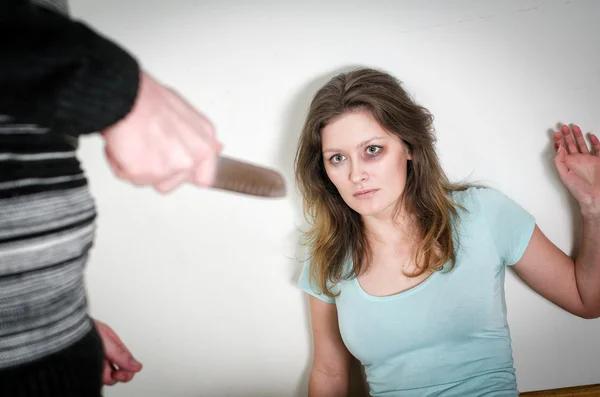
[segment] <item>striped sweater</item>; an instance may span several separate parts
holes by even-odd
[[[85,175],[76,156],[79,135],[100,131],[121,119],[129,112],[137,93],[139,70],[135,59],[122,49],[84,24],[71,20],[65,1],[39,0],[35,2],[23,0],[1,0],[0,5],[0,94],[0,369],[26,363],[68,347],[86,334],[92,325],[88,316],[84,283],[84,268],[94,237],[96,212]]]

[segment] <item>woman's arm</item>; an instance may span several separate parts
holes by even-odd
[[[340,334],[337,317],[337,309],[335,304],[327,303],[310,295],[310,304],[313,340],[313,359],[309,382],[308,397],[331,397],[348,396],[350,383],[350,369],[352,356],[345,346]]]
[[[579,203],[582,219],[582,241],[578,257],[573,260],[558,248],[536,227],[529,245],[520,261],[513,266],[518,276],[535,291],[560,307],[578,316],[585,318],[600,318],[600,143],[597,137],[592,134],[590,140],[594,148],[594,154],[589,152],[579,126],[573,126],[574,139],[567,126],[563,126],[561,132],[557,132],[554,137],[557,153],[555,163],[561,179]]]

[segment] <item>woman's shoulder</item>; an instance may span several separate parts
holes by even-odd
[[[493,211],[500,211],[504,208],[514,206],[515,202],[499,190],[492,187],[481,185],[470,185],[466,187],[452,192],[449,198],[460,207],[456,209],[463,215],[469,214],[472,215],[481,215],[486,212]]]
[[[452,191],[450,196],[453,201],[464,206],[480,205],[483,203],[491,202],[499,200],[507,199],[509,198],[496,188],[483,185],[468,185],[465,187]]]
[[[452,192],[451,199],[460,206],[462,211],[466,211],[472,215],[480,215],[492,219],[501,218],[505,216],[509,217],[512,214],[519,214],[524,217],[527,212],[521,205],[497,188],[480,185],[473,185],[465,189]]]
[[[486,194],[487,187],[472,185],[467,185],[452,191],[450,194],[450,199],[457,204],[467,210],[473,210],[474,206],[478,206],[480,198]]]

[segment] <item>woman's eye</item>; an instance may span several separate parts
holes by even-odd
[[[329,159],[334,163],[337,163],[343,161],[343,156],[341,154],[337,154],[333,156]]]
[[[382,148],[379,146],[374,146],[372,145],[367,147],[367,153],[371,155],[378,154],[381,150]]]

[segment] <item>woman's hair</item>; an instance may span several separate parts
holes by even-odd
[[[417,245],[412,259],[419,270],[415,276],[427,270],[440,270],[447,261],[452,269],[456,260],[456,242],[453,238],[453,223],[458,214],[457,204],[450,200],[449,192],[467,189],[467,185],[451,184],[441,167],[434,147],[433,118],[427,109],[415,103],[404,90],[398,80],[384,72],[368,68],[363,68],[335,76],[316,93],[310,105],[300,138],[295,159],[295,170],[296,180],[303,198],[304,209],[311,227],[306,233],[307,243],[310,248],[310,278],[315,281],[322,292],[329,297],[335,296],[327,287],[328,282],[336,283],[343,278],[360,274],[369,265],[372,256],[366,232],[363,226],[361,216],[346,204],[326,174],[322,152],[321,132],[324,127],[338,117],[349,112],[367,110],[386,131],[397,136],[408,148],[413,158],[407,165],[407,178],[403,197],[396,207],[396,213],[404,208],[411,214]],[[353,268],[351,273],[343,275],[348,254],[352,254]]]

